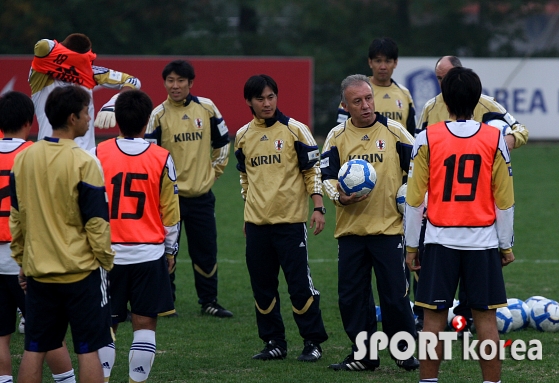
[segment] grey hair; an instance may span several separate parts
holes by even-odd
[[[367,76],[360,74],[355,74],[347,77],[342,81],[341,86],[341,101],[345,104],[347,104],[347,101],[345,97],[345,91],[348,87],[357,85],[360,83],[366,83],[371,89],[372,91],[372,88],[370,84],[369,79]]]
[[[444,56],[440,58],[439,58],[436,63],[435,68],[437,68],[437,66],[442,59],[447,58],[450,63],[451,63],[452,67],[463,67],[459,58],[455,56]]]

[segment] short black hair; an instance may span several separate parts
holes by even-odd
[[[245,100],[250,100],[256,97],[261,97],[262,93],[267,86],[270,87],[275,94],[278,95],[278,87],[274,79],[270,76],[263,74],[251,76],[244,85],[244,96]]]
[[[482,87],[481,82],[477,74],[468,68],[460,67],[454,67],[448,71],[441,83],[441,90],[443,99],[448,107],[450,113],[459,118],[471,119],[475,108],[479,101],[482,91]]]
[[[373,59],[378,56],[383,55],[390,59],[398,60],[398,47],[395,41],[388,37],[381,37],[373,40],[369,47],[369,59]]]
[[[32,101],[26,94],[16,91],[9,91],[0,97],[0,129],[5,133],[17,133],[25,124],[33,122],[34,112],[34,106]]]
[[[190,62],[183,60],[174,60],[166,65],[162,72],[163,81],[167,79],[166,78],[171,72],[175,72],[178,75],[187,79],[191,80],[195,80],[195,73],[194,68]]]
[[[152,102],[149,96],[144,92],[140,90],[131,90],[123,92],[119,95],[115,103],[115,116],[121,132],[125,137],[130,137],[138,135],[147,124],[153,108]]]
[[[79,53],[86,53],[91,50],[92,45],[89,37],[84,34],[80,33],[72,33],[65,38],[61,43],[64,46],[70,50]]]
[[[79,86],[71,86],[56,87],[48,96],[45,105],[45,113],[53,130],[65,129],[66,127],[68,117],[74,114],[79,118],[81,112],[83,108],[88,106],[90,101],[90,97],[89,93]]]

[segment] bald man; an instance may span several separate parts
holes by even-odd
[[[512,133],[506,135],[505,140],[509,149],[517,148],[527,143],[529,133],[525,126],[521,124],[501,105],[492,97],[482,94],[477,105],[474,110],[473,120],[482,122],[486,122],[495,119],[500,119],[507,122],[512,127]],[[442,121],[450,120],[449,114],[442,98],[442,94],[440,92],[437,96],[431,99],[426,103],[418,120],[416,136],[429,125]],[[462,67],[460,60],[454,56],[443,56],[437,62],[435,68],[435,73],[440,85],[442,80],[450,69],[454,67]]]

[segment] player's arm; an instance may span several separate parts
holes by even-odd
[[[43,58],[49,55],[52,50],[55,46],[55,42],[53,40],[45,39],[41,39],[35,44],[34,49],[34,55],[38,58]]]
[[[212,167],[214,168],[216,180],[222,175],[228,162],[230,145],[229,142],[229,133],[228,128],[222,116],[216,106],[212,103],[212,107],[214,115],[210,118],[211,126],[211,144],[213,149],[211,155]]]
[[[127,90],[141,88],[141,84],[140,80],[131,75],[103,67],[93,66],[94,77],[97,84],[105,88],[122,90],[121,92],[116,94],[109,99],[109,101],[104,104],[98,113],[93,126],[100,128],[111,128],[116,125],[116,121],[114,113],[114,108],[116,100],[120,93]]]
[[[299,137],[294,144],[297,155],[299,168],[304,177],[307,193],[310,195],[318,194],[322,196],[322,187],[320,165],[319,166],[320,156],[318,146],[309,129],[304,125],[298,126],[299,132]]]
[[[149,119],[144,136],[144,139],[161,147],[161,137],[162,131],[160,119],[160,115],[157,111],[162,107],[160,106],[155,109],[152,112]]]
[[[408,116],[406,120],[406,128],[409,133],[413,136],[415,136],[416,130],[416,113],[414,103],[411,94],[408,89],[401,86],[399,86],[402,90],[406,96],[408,100]]]
[[[242,144],[242,134],[244,130],[242,127],[237,134],[235,142],[234,151],[237,162],[236,168],[240,173],[241,196],[245,202],[246,201],[249,184],[248,179],[246,172],[246,157],[243,151]]]
[[[320,165],[320,153],[316,142],[307,126],[303,125],[299,127],[299,138],[295,143],[295,150],[297,154],[299,168],[303,176],[307,192],[311,197],[314,207],[324,207]],[[320,211],[313,211],[310,221],[310,228],[314,228],[313,234],[316,235],[322,231],[325,225],[325,217]]]
[[[168,260],[170,272],[174,270],[175,257],[178,252],[178,238],[180,234],[180,212],[178,196],[178,188],[176,184],[176,170],[170,153],[167,159],[166,166],[163,172],[161,180],[160,207],[160,212],[165,234],[165,253]]]
[[[514,217],[514,195],[512,171],[509,153],[505,146],[504,139],[500,136],[499,148],[494,159],[492,177],[492,187],[496,208],[496,226],[499,243],[499,247],[503,253],[507,253],[511,252],[514,241],[513,225]]]
[[[92,67],[93,71],[95,80],[97,84],[105,88],[119,90],[126,88],[137,89],[141,89],[141,81],[137,78],[129,74],[117,71],[104,67],[96,66]]]
[[[341,103],[340,103],[338,107],[337,116],[337,123],[342,123],[346,121],[350,117],[349,112],[346,111],[343,107]]]
[[[424,208],[424,200],[427,189],[429,177],[429,155],[426,137],[426,133],[424,132],[417,136],[412,153],[412,158],[409,166],[408,175],[405,214],[405,228],[406,248],[408,252],[416,253],[419,246],[419,239]]]
[[[335,139],[335,133],[333,129],[328,135],[326,140],[323,146],[323,150],[321,156],[320,166],[322,183],[325,191],[328,196],[336,206],[343,206],[340,202],[340,193],[338,189],[338,173],[341,166],[339,154]]]
[[[421,113],[418,118],[416,126],[415,137],[417,137],[419,133],[420,133],[425,130],[429,123],[429,114],[430,112],[433,108],[436,102],[436,98],[431,98],[433,99],[428,100],[424,106]],[[430,122],[433,123],[435,122]]]
[[[512,134],[505,136],[505,140],[510,148],[514,148],[515,149],[526,144],[528,140],[529,134],[528,129],[514,118],[509,112],[492,97],[482,95],[480,99],[480,104],[482,104],[487,112],[483,114],[482,122],[486,122],[495,119],[500,119],[508,123],[512,130]],[[509,143],[509,136],[515,142]]]
[[[93,155],[94,161],[88,161],[84,164],[82,180],[78,185],[78,203],[88,241],[96,258],[104,269],[108,271],[112,269],[114,258],[114,252],[111,247],[111,239],[109,221],[109,211],[106,193],[101,166],[98,160]]]
[[[400,167],[404,172],[408,172],[414,144],[415,140],[412,134],[405,128],[399,123],[395,121],[389,121],[389,128],[394,131],[399,137],[399,141],[396,142],[396,150],[398,154]]]
[[[10,245],[11,256],[21,268],[23,258],[24,246],[24,236],[22,230],[20,218],[19,207],[16,190],[15,176],[13,172],[10,175],[10,182],[9,180],[11,202],[9,222],[9,226],[12,237],[12,241]]]

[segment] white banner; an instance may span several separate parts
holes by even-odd
[[[559,75],[555,72],[559,70],[559,59],[551,58],[531,58],[527,59],[517,58],[504,59],[460,58],[463,66],[470,68],[478,74],[482,82],[483,88],[483,93],[493,97],[510,113],[529,130],[529,139],[552,140],[559,140]],[[440,91],[438,83],[433,70],[438,57],[424,58],[417,58],[401,57],[398,61],[398,65],[393,75],[395,81],[402,84],[408,88],[412,94],[418,117],[427,100],[437,95]]]

